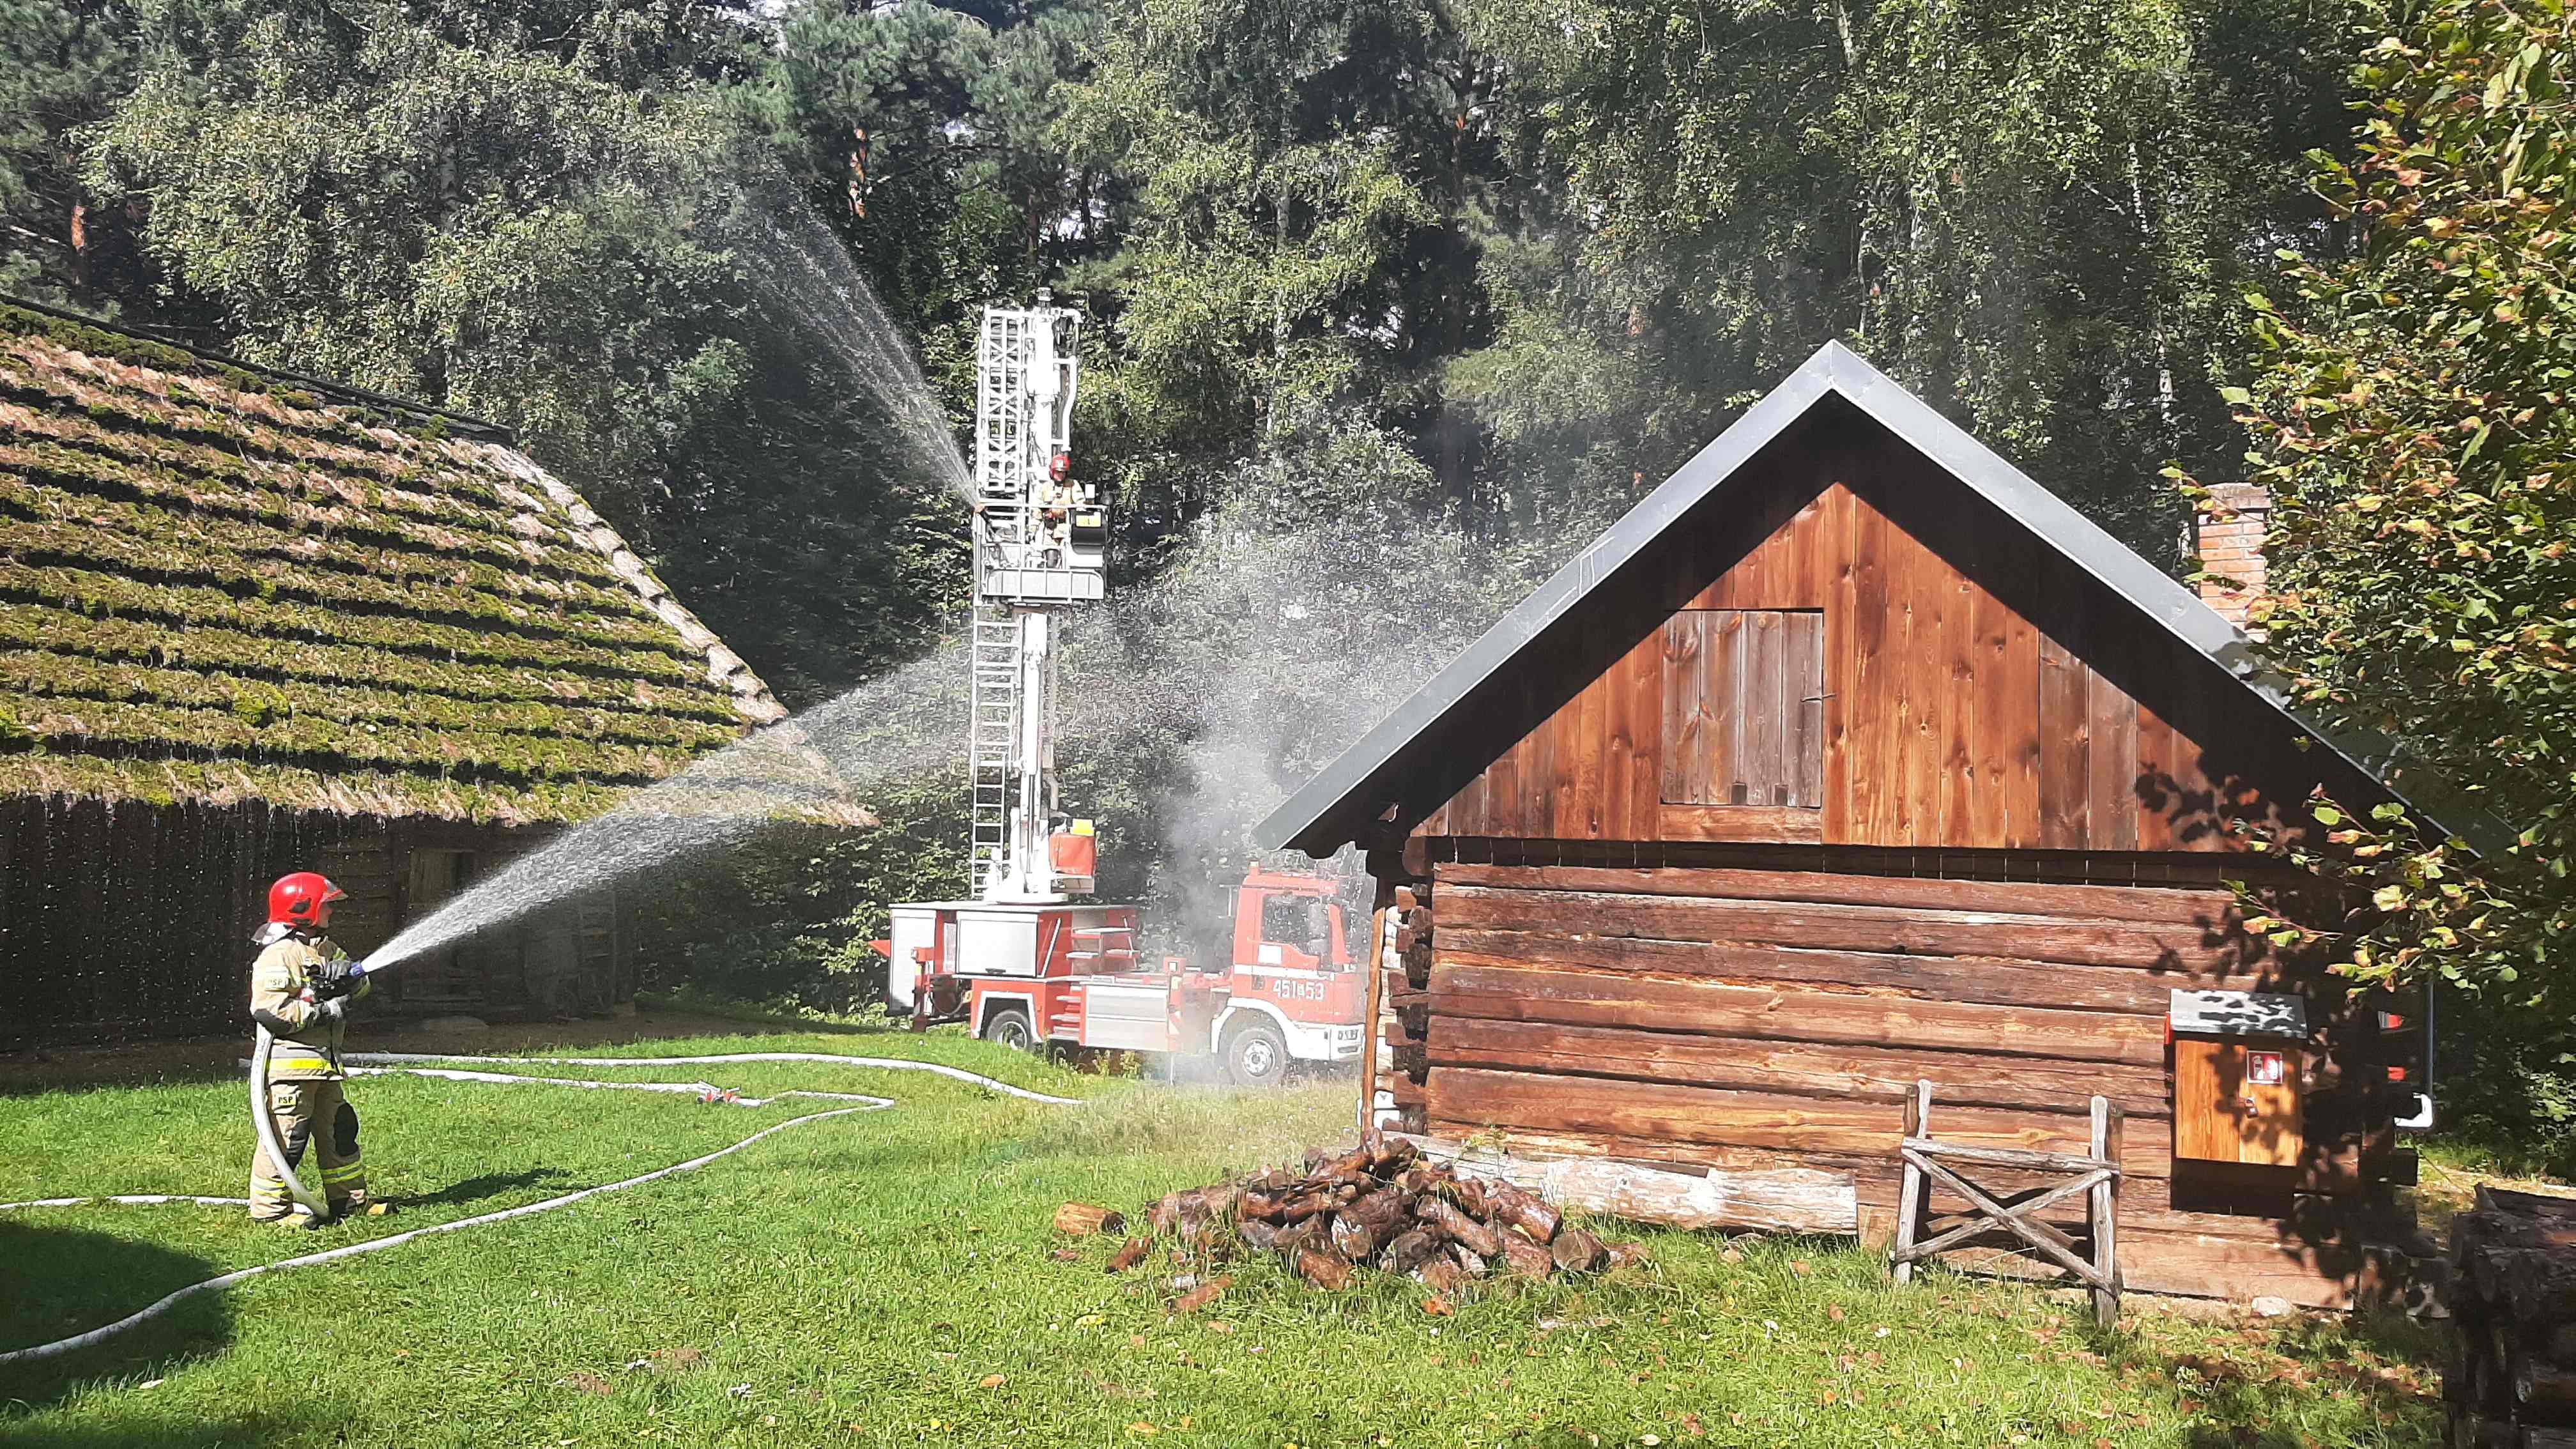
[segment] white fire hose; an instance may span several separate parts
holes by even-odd
[[[650,1083],[571,1080],[435,1068],[413,1064],[442,1062],[583,1065],[641,1068],[687,1064],[790,1062],[929,1073],[1023,1100],[1053,1105],[1081,1105],[1084,1100],[1030,1090],[957,1067],[915,1060],[801,1052],[753,1052],[673,1057],[509,1057],[351,1052],[346,1059],[356,1074],[414,1074],[446,1080],[689,1094],[730,1106],[756,1108],[789,1096],[855,1103],[786,1120],[696,1158],[614,1182],[575,1190],[555,1197],[230,1272],[189,1284],[114,1322],[61,1340],[0,1352],[0,1366],[50,1358],[91,1347],[154,1318],[201,1292],[221,1289],[260,1275],[385,1251],[427,1237],[552,1211],[599,1195],[622,1191],[700,1169],[773,1135],[811,1123],[896,1107],[893,1099],[862,1094],[795,1090],[765,1099],[718,1092],[705,1083]],[[92,1198],[60,1198],[0,1203],[0,1211],[78,1206],[98,1203],[243,1205],[246,1200],[173,1194],[127,1194]],[[262,1028],[252,1063],[254,1113],[262,1143],[281,1167],[285,1165],[262,1085],[273,1037]],[[307,1201],[291,1170],[286,1178],[299,1201]]]
[[[269,1067],[275,1039],[266,1025],[255,1023],[256,1039],[249,1080],[250,1108],[259,1144],[283,1180],[293,1200],[318,1224],[330,1216],[325,1204],[301,1180],[297,1162],[288,1158],[276,1127],[270,1101]]]
[[[323,1200],[306,1187],[300,1175],[298,1162],[288,1157],[275,1124],[271,1104],[269,1069],[276,1038],[266,1024],[254,1018],[255,1048],[250,1071],[250,1106],[257,1140],[280,1175],[293,1201],[316,1224],[326,1223],[331,1215]],[[399,962],[373,968],[362,961],[349,966],[350,978],[359,982]]]

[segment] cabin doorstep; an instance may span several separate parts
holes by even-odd
[[[1845,1185],[1863,1238],[1893,1238],[1908,1098],[1932,1082],[1934,1135],[1969,1145],[2080,1155],[2097,1093],[2123,1114],[2116,1242],[2130,1290],[2344,1306],[2390,1290],[2407,1272],[2413,1163],[2395,1124],[2426,1115],[2422,1013],[2408,1001],[2356,995],[2253,919],[2335,920],[2334,888],[2249,849],[2239,822],[2301,836],[2319,787],[2355,809],[2402,797],[2364,762],[2388,758],[2379,742],[2324,735],[2252,670],[2244,635],[2195,596],[1840,346],[1830,344],[1263,823],[1261,844],[1323,856],[1352,843],[1366,849],[1388,914],[1364,1101],[1374,1121],[1527,1159],[1594,1159],[1726,1180],[1749,1190],[1684,1197],[1767,1202],[1761,1174],[1827,1174]],[[2411,804],[2475,843],[2496,838],[2493,822],[2420,797],[2432,783],[2410,774]],[[2027,1258],[1974,1249],[1952,1260],[2005,1272],[2053,1273]],[[1813,1230],[1851,1231],[1828,1193]],[[1928,1232],[1961,1205],[1933,1195]],[[2084,1232],[2080,1198],[2052,1223]]]

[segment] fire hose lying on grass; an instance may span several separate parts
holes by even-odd
[[[351,1053],[345,1059],[356,1075],[419,1075],[446,1080],[682,1094],[725,1105],[755,1107],[792,1097],[856,1103],[776,1123],[735,1143],[693,1159],[613,1183],[578,1190],[557,1197],[218,1275],[180,1288],[135,1313],[94,1330],[44,1344],[0,1352],[0,1365],[50,1358],[92,1346],[154,1318],[192,1296],[266,1274],[383,1251],[425,1237],[536,1214],[702,1168],[777,1133],[811,1123],[897,1106],[895,1100],[861,1094],[794,1090],[767,1099],[743,1097],[704,1083],[635,1083],[536,1077],[412,1065],[416,1063],[461,1062],[575,1066],[645,1067],[766,1062],[798,1062],[933,1073],[1021,1099],[1053,1105],[1078,1105],[1083,1099],[1058,1096],[1019,1087],[955,1067],[920,1061],[799,1052],[757,1052],[662,1058],[457,1056],[393,1053]],[[0,1203],[0,1211],[90,1205],[190,1204],[244,1206],[247,1199],[182,1195],[130,1194]],[[251,1060],[254,1116],[261,1123],[262,1143],[278,1163],[285,1164],[266,1108],[266,1060],[272,1046],[270,1034],[262,1028]],[[292,1169],[286,1176],[299,1203],[310,1201]]]

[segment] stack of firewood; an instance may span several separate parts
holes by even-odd
[[[2451,1443],[2459,1449],[2576,1449],[2576,1201],[2481,1187],[2473,1210],[2454,1219],[2449,1302],[2460,1335],[2444,1383],[2451,1414]]]
[[[1362,1266],[1410,1276],[1443,1295],[1474,1279],[1492,1276],[1543,1279],[1558,1273],[1586,1273],[1643,1258],[1640,1244],[1604,1244],[1593,1232],[1564,1224],[1561,1212],[1542,1198],[1504,1182],[1481,1180],[1423,1160],[1411,1143],[1372,1135],[1361,1146],[1337,1155],[1308,1152],[1302,1173],[1280,1168],[1245,1179],[1171,1193],[1151,1206],[1146,1220],[1154,1235],[1173,1238],[1186,1253],[1215,1262],[1242,1250],[1277,1253],[1308,1283],[1323,1289],[1343,1289]],[[1150,1252],[1150,1239],[1134,1237],[1111,1262],[1113,1272],[1132,1266]]]

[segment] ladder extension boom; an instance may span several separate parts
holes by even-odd
[[[1054,763],[1056,615],[1105,594],[1106,511],[1091,487],[1070,477],[1070,418],[1078,388],[1079,315],[1053,306],[1042,292],[1034,308],[986,308],[978,347],[974,554],[976,593],[970,640],[970,853],[974,896],[979,900],[1046,902],[1089,887],[1089,878],[1058,875],[1049,848],[1057,802]]]

